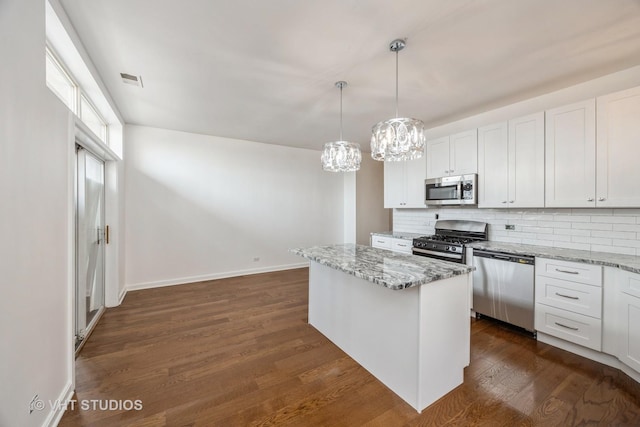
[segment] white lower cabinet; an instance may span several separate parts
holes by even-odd
[[[605,286],[610,287],[605,294],[605,326],[603,336],[604,346],[603,351],[615,356],[625,365],[640,373],[640,274],[609,268],[605,273]]]
[[[403,253],[412,254],[412,241],[407,239],[388,237],[373,235],[371,238],[371,246],[376,248],[390,250],[395,252],[399,252]]]
[[[598,351],[602,350],[602,267],[594,265],[540,258],[536,258],[535,277],[535,329],[540,332]]]
[[[394,239],[396,238],[392,239],[391,248],[392,251],[405,253],[410,254],[412,254],[412,242],[408,240],[404,239]]]

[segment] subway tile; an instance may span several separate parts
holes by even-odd
[[[591,218],[590,216],[582,215],[572,215],[568,216],[560,215],[554,215],[554,221],[571,222],[571,223],[580,222],[587,222],[585,223],[591,222]]]
[[[592,245],[591,251],[612,253],[621,254],[632,255],[636,255],[638,249],[628,247],[612,246]]]
[[[530,226],[532,227],[526,226],[528,227],[522,227],[522,231],[525,232],[529,233],[548,234],[553,234],[555,229],[547,227]]]
[[[541,239],[552,241],[565,241],[570,242],[571,240],[572,235],[546,234],[540,234],[536,236],[538,237],[536,238]]]
[[[632,216],[592,216],[591,221],[593,223],[607,223],[614,224],[612,223],[625,224],[636,224],[636,218]]]
[[[612,224],[600,223],[573,223],[571,228],[578,229],[599,230],[612,230]]]
[[[546,240],[530,239],[523,239],[521,243],[523,244],[527,244],[534,245],[551,247],[554,243],[551,241]]]
[[[640,224],[632,225],[634,224],[613,224],[613,231],[619,231],[626,232],[624,231],[633,232],[640,232]]]
[[[591,245],[582,243],[566,242],[553,242],[553,247],[563,248],[568,249],[589,250],[590,250],[590,246]]]
[[[626,208],[622,209],[613,209],[613,215],[630,216],[639,216],[640,214],[640,209],[636,208]]]
[[[540,220],[536,222],[538,222],[538,226],[543,227],[562,228],[567,229],[571,228],[571,222],[553,221]]]
[[[497,241],[507,243],[522,243],[521,240],[522,239],[516,238],[506,237],[500,236],[500,237],[495,239],[495,241]]]
[[[612,239],[602,238],[590,237],[576,236],[572,236],[570,241],[577,243],[585,243],[593,245],[595,244],[598,245],[611,245],[612,243]]]
[[[591,231],[591,236],[594,237],[610,238],[623,239],[630,239],[635,240],[637,236],[637,232],[617,231],[599,231],[593,230],[595,231]]]
[[[610,216],[613,215],[613,209],[593,208],[582,208],[580,209],[572,209],[572,214],[583,215],[595,216],[600,215],[606,215]]]
[[[580,236],[590,236],[593,232],[589,230],[573,229],[560,229],[556,228],[554,231],[554,234],[559,235]]]
[[[532,233],[528,233],[516,231],[512,231],[508,233],[508,237],[512,238],[525,239],[534,239],[536,238],[536,234]]]
[[[613,246],[629,247],[640,248],[640,240],[627,240],[613,239]]]

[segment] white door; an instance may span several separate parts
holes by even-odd
[[[636,87],[597,98],[597,189],[596,194],[598,206],[609,207],[635,207],[640,206],[640,189],[637,184],[640,180],[640,168],[637,163],[640,158],[640,145],[639,141],[640,129],[640,87]]]
[[[502,122],[496,124],[478,128],[478,205],[482,208],[502,208],[507,207],[508,189],[508,143],[507,122]]]
[[[76,341],[76,349],[81,345],[88,332],[94,326],[99,314],[104,308],[104,241],[105,235],[104,212],[104,161],[95,156],[82,147],[77,146],[76,238],[76,323],[75,327]]]
[[[425,190],[426,168],[426,162],[423,152],[423,157],[418,159],[410,160],[405,162],[406,205],[402,207],[415,208],[425,208]]]
[[[540,112],[509,121],[509,142],[508,146],[509,160],[509,188],[508,207],[544,207],[544,125],[544,113]]]
[[[546,111],[545,164],[545,207],[595,207],[596,165],[596,149],[595,98]]]
[[[437,178],[450,175],[450,166],[449,162],[450,152],[449,137],[447,136],[433,140],[431,140],[426,142],[427,170],[427,178]]]
[[[384,208],[396,208],[403,207],[406,202],[405,173],[405,169],[404,162],[400,161],[384,161]]]
[[[449,159],[450,171],[451,175],[460,175],[477,173],[477,129],[473,129],[468,131],[463,132],[450,136],[450,157]]]

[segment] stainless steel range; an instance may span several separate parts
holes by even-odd
[[[435,235],[418,237],[413,239],[413,245],[412,254],[422,256],[460,263],[466,263],[465,244],[477,241],[483,241],[488,239],[488,228],[486,223],[474,221],[450,220],[438,220],[435,226]]]

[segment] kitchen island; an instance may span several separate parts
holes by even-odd
[[[419,412],[463,382],[463,367],[468,366],[470,348],[469,297],[472,267],[459,264],[352,244],[342,244],[292,249],[292,253],[302,256],[310,260],[308,322]]]

